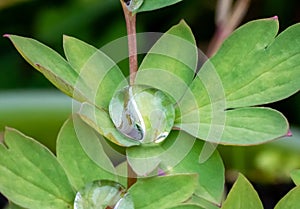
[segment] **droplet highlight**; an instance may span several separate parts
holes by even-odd
[[[115,93],[109,105],[109,114],[116,128],[124,135],[131,139],[139,141],[142,143],[159,143],[165,140],[169,134],[173,126],[175,118],[175,109],[173,105],[174,103],[172,99],[163,92],[157,89],[145,86],[137,85],[133,86],[129,86]]]

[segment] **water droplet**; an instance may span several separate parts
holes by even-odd
[[[108,207],[116,209],[124,209],[123,205],[133,205],[132,201],[128,193],[127,195],[124,187],[118,183],[111,181],[103,180],[99,180],[101,181],[96,181],[89,183],[83,188],[77,192],[74,203],[74,209],[105,209]]]
[[[134,206],[133,201],[130,195],[131,194],[126,193],[128,194],[125,194],[123,198],[121,198],[115,206],[114,209],[134,209]]]
[[[142,0],[126,0],[124,1],[129,11],[133,12],[140,8],[144,1]]]
[[[175,110],[173,104],[174,103],[163,91],[145,86],[138,85],[127,87],[117,92],[112,99],[109,106],[109,114],[115,126],[121,133],[130,138],[145,143],[161,143],[168,136],[173,126],[175,118]]]

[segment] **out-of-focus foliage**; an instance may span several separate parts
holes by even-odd
[[[1,0],[0,3],[0,10],[2,9],[16,5],[16,4],[28,1],[31,1],[29,0]]]

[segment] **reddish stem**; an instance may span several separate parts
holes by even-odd
[[[129,60],[130,76],[130,85],[134,85],[135,76],[137,72],[138,68],[137,51],[136,30],[136,15],[129,11],[127,7],[125,2],[122,0],[120,0],[124,12],[126,23],[128,39]],[[127,163],[127,188],[129,189],[132,185],[136,183],[137,179],[137,175],[133,170],[128,162]]]
[[[136,31],[136,14],[133,13],[129,11],[126,5],[123,0],[121,0],[121,5],[122,5],[125,17],[127,29],[128,39],[129,60],[130,76],[130,85],[133,85],[134,83],[135,75],[138,69],[137,50]]]
[[[128,162],[127,163],[127,171],[128,169],[127,174],[127,187],[128,189],[137,182],[137,175],[133,170],[131,166],[130,166]]]

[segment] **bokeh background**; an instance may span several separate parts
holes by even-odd
[[[119,0],[0,0],[0,34],[15,34],[34,38],[44,43],[62,54],[62,38],[63,34],[76,37],[99,48],[105,44],[115,39],[127,35],[122,11]],[[71,112],[71,100],[57,91],[45,78],[22,59],[8,39],[0,37],[0,133],[7,126],[13,127],[39,140],[55,152],[55,139],[61,125]],[[285,139],[266,145],[236,148],[218,146],[223,157],[227,170],[227,178],[229,185],[238,171],[243,172],[255,184],[267,208],[272,206],[289,188],[293,186],[288,177],[289,172],[293,169],[300,168],[300,108],[300,95],[299,93],[286,100],[268,105],[284,113],[289,120],[294,134],[292,138]],[[174,6],[155,11],[138,14],[137,21],[137,32],[164,32],[184,18],[193,31],[200,49],[205,53],[215,31],[215,13],[217,0],[186,0]],[[296,0],[252,0],[246,14],[241,23],[256,19],[270,17],[277,15],[279,18],[281,31],[293,24],[300,22],[300,2]],[[123,68],[125,74],[127,74],[126,62]]]

